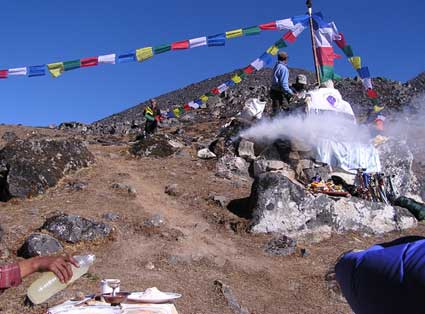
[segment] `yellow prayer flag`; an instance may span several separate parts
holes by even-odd
[[[52,63],[47,65],[48,67],[48,69],[52,76],[55,78],[61,75],[64,71],[64,66],[63,62],[58,62],[56,63]]]
[[[200,96],[201,101],[204,103],[206,103],[208,100],[208,96],[204,95]]]
[[[243,36],[243,31],[242,29],[239,29],[235,30],[229,31],[225,33],[226,35],[226,39],[229,39],[238,37]]]
[[[177,118],[180,117],[180,112],[179,108],[174,108],[173,111],[174,114]]]
[[[274,45],[275,46],[271,46],[267,51],[267,53],[268,53],[274,56],[277,55],[277,54],[279,50],[279,48],[278,47]]]
[[[361,62],[361,58],[358,56],[353,56],[355,57],[351,57],[349,60],[353,66],[356,70],[360,69],[362,67]]]
[[[235,84],[239,84],[242,80],[240,76],[236,75],[234,75],[231,79]]]
[[[152,47],[144,47],[146,48],[141,48],[136,50],[136,57],[139,62],[141,62],[153,57],[153,51]]]

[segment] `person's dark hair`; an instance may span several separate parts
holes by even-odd
[[[287,53],[282,51],[278,53],[278,61],[287,61],[288,57]]]

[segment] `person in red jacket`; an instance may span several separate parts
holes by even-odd
[[[78,262],[71,256],[66,256],[51,256],[35,257],[15,263],[0,266],[0,293],[9,288],[16,287],[22,283],[22,278],[24,278],[35,272],[53,272],[63,284],[67,282],[72,278],[73,272],[72,274],[71,264],[79,268]]]

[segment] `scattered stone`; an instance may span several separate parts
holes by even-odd
[[[250,141],[243,139],[242,139],[239,144],[238,149],[238,153],[239,157],[243,158],[249,161],[255,159],[254,143]]]
[[[36,233],[37,234],[32,234],[26,239],[24,243],[18,251],[17,255],[24,258],[29,258],[39,256],[46,256],[50,255],[55,254],[62,251],[63,247],[57,239],[46,234]]]
[[[88,183],[84,182],[73,181],[66,184],[65,188],[72,190],[79,191],[81,191],[87,188],[88,187]]]
[[[135,188],[130,185],[122,183],[113,183],[111,186],[111,188],[119,191],[125,192],[129,195],[134,196],[136,196],[137,192],[136,192]]]
[[[265,252],[271,255],[278,256],[287,256],[291,255],[295,253],[297,248],[297,241],[284,235],[283,235],[276,237],[269,241],[265,246]]]
[[[103,223],[98,223],[82,217],[73,215],[61,214],[47,219],[42,228],[52,233],[57,238],[64,241],[72,243],[77,243],[81,241],[85,241],[99,239],[107,237],[112,232],[112,228],[108,225]]]
[[[3,134],[2,139],[7,142],[11,142],[14,141],[18,139],[18,135],[17,137],[16,133],[9,131],[7,131]]]
[[[215,195],[210,198],[218,205],[223,208],[225,208],[227,204],[227,198],[224,196]]]
[[[221,137],[219,137],[210,144],[208,148],[212,152],[218,157],[222,157],[224,155],[229,152],[229,150],[227,146],[226,147],[225,139]]]
[[[145,220],[143,224],[146,227],[159,227],[164,224],[164,221],[161,215],[157,214],[156,214],[151,217]]]
[[[165,193],[171,196],[176,196],[180,195],[180,192],[177,184],[170,184],[165,187]]]
[[[249,314],[249,311],[238,303],[236,298],[228,285],[225,284],[219,280],[215,280],[213,285],[217,286],[224,297],[226,299],[227,303],[234,314]]]
[[[217,156],[207,148],[200,149],[197,153],[198,158],[203,159],[209,159],[216,158]]]
[[[317,165],[313,166],[315,167],[305,169],[303,170],[304,176],[306,183],[310,183],[315,176],[319,175],[324,182],[328,181],[331,177],[330,175],[332,171],[329,165],[323,165],[321,166]]]
[[[0,242],[0,260],[5,260],[9,258],[10,256],[10,252],[9,250],[4,243]]]
[[[8,200],[7,196],[12,197],[24,197],[33,196],[44,192],[50,187],[56,185],[63,176],[73,170],[77,170],[88,166],[94,162],[94,157],[87,148],[82,141],[75,139],[28,139],[26,140],[18,140],[8,143],[0,152],[0,165],[6,166],[7,172],[0,166],[0,195],[3,201]]]
[[[235,157],[231,155],[225,155],[219,159],[216,165],[216,175],[223,178],[230,179],[234,176],[243,176],[248,177],[249,173],[248,171],[249,167],[248,163],[241,157]]]
[[[145,266],[145,269],[149,270],[153,270],[155,269],[155,265],[153,263],[149,261]]]
[[[107,213],[106,213],[102,215],[102,218],[109,221],[115,221],[119,219],[120,218],[119,214],[111,212]]]

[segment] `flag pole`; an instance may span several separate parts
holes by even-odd
[[[314,38],[314,30],[312,14],[312,0],[307,0],[306,3],[308,10],[310,28],[311,38],[312,47],[313,53],[315,70],[317,82],[320,85],[321,82],[319,69],[318,60],[316,49],[316,46]]]

